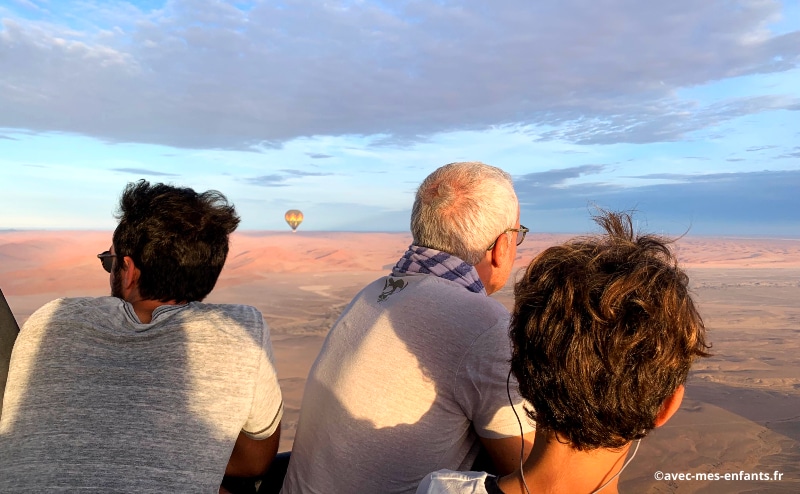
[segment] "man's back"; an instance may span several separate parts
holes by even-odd
[[[508,312],[502,305],[482,293],[473,293],[456,283],[431,275],[415,275],[383,277],[365,288],[347,308],[332,329],[306,383],[298,430],[283,492],[288,494],[313,492],[324,493],[414,492],[423,475],[444,466],[467,468],[472,463],[479,447],[477,434],[488,439],[517,435],[520,429],[508,404],[505,384],[508,373],[509,343],[507,337]]]
[[[248,306],[221,306],[196,303],[157,308],[150,324],[139,323],[130,305],[114,297],[55,300],[38,311],[28,320],[15,345],[0,428],[0,492],[31,492],[86,489],[107,492],[216,492],[235,441],[243,427],[257,438],[270,436],[280,418],[282,408],[267,329],[258,311]]]

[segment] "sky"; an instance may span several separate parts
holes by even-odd
[[[0,229],[113,229],[119,195],[126,183],[141,179],[222,192],[234,203],[242,219],[241,230],[289,230],[282,217],[287,209],[301,209],[306,217],[299,230],[407,231],[416,186],[435,168],[454,161],[482,161],[510,172],[521,204],[521,222],[533,231],[583,233],[592,229],[590,216],[596,207],[633,211],[638,229],[671,234],[786,237],[800,238],[800,2],[764,0],[583,0],[257,1],[170,0],[118,1],[0,0]]]

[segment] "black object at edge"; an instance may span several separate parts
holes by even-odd
[[[6,385],[8,374],[11,355],[15,340],[19,331],[19,327],[1,290],[0,291],[0,412],[2,408],[3,397]]]
[[[268,472],[262,476],[251,478],[245,478],[226,476],[223,479],[222,486],[227,490],[233,494],[277,494],[280,492],[288,466],[291,452],[283,452],[277,454],[271,463]],[[260,485],[256,483],[260,481]]]

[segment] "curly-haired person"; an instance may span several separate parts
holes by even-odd
[[[512,372],[519,384],[519,393],[527,400],[526,413],[537,425],[533,451],[516,472],[500,478],[481,472],[438,471],[425,478],[417,493],[517,493],[566,492],[573,493],[616,492],[619,476],[633,442],[643,438],[651,430],[664,424],[680,407],[690,366],[696,358],[709,356],[704,325],[690,294],[688,279],[669,248],[670,240],[659,236],[634,234],[629,214],[605,212],[594,219],[606,233],[577,239],[546,249],[533,260],[515,287],[515,304],[509,332],[512,343]]]

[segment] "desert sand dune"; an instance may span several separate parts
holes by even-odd
[[[688,493],[800,492],[800,240],[684,237],[675,245],[680,259],[690,275],[693,290],[711,336],[714,356],[698,363],[691,374],[684,406],[668,424],[643,440],[637,456],[622,476],[621,492]],[[250,304],[260,308],[271,328],[278,369],[286,406],[280,450],[291,449],[305,378],[330,326],[358,289],[388,272],[412,240],[408,233],[325,233],[300,231],[296,234],[277,232],[246,232],[234,234],[229,259],[209,302]],[[95,255],[109,247],[111,232],[0,232],[0,284],[20,324],[43,303],[60,296],[93,296],[109,294],[108,279]],[[654,472],[735,473],[741,472],[783,472],[783,480],[771,482],[735,481],[656,481]],[[517,268],[523,268],[541,249],[572,237],[568,235],[530,234],[518,251]],[[494,296],[510,309],[514,299],[511,283]]]

